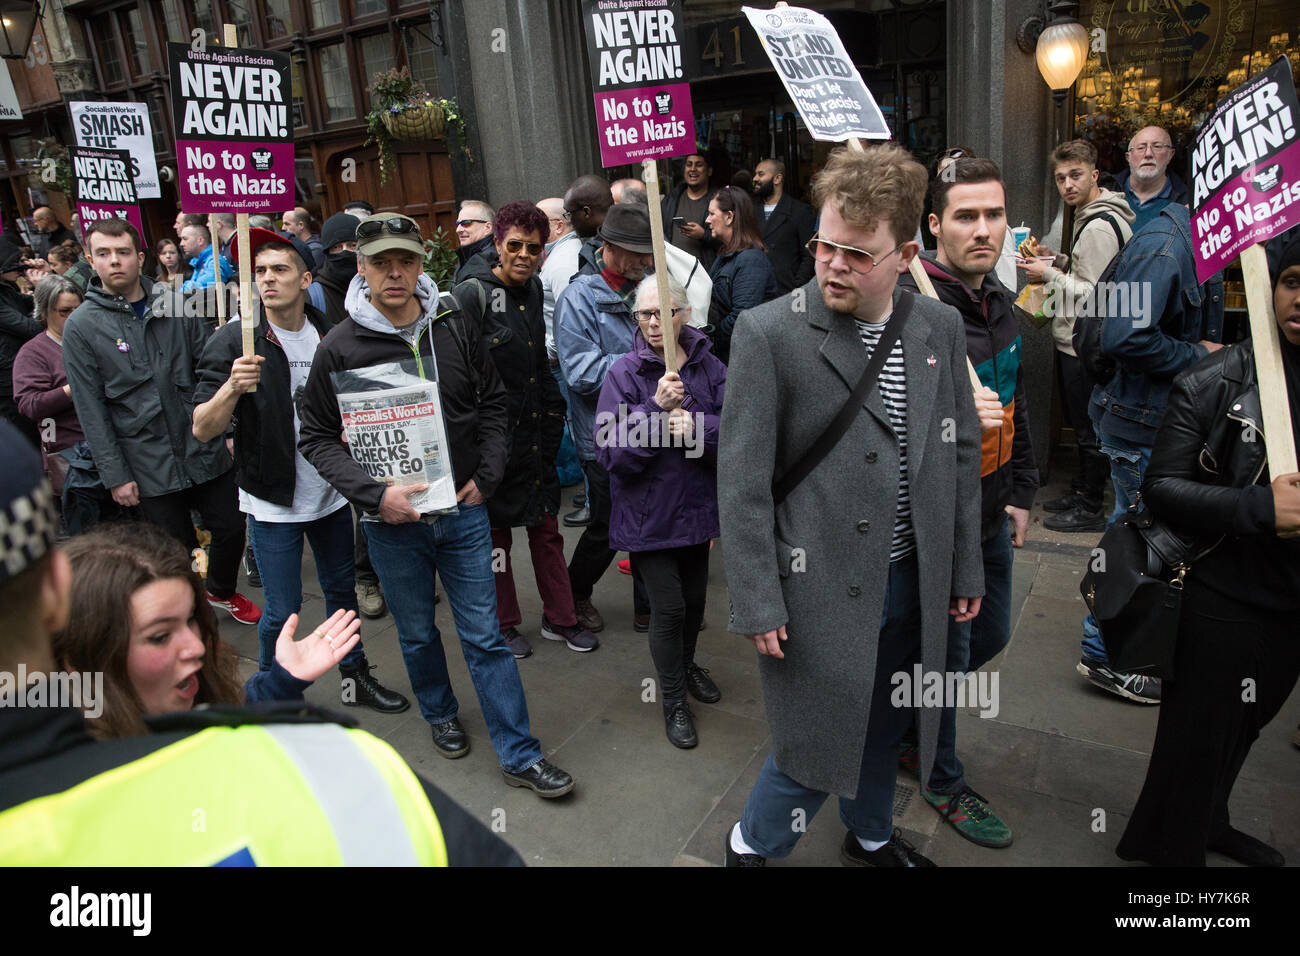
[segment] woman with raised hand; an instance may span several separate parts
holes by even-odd
[[[220,640],[215,614],[205,597],[205,588],[182,545],[155,526],[144,524],[116,524],[70,540],[64,548],[72,567],[71,607],[67,626],[52,639],[57,666],[69,672],[104,673],[103,714],[87,720],[90,733],[104,739],[147,733],[144,717],[190,709],[200,704],[233,706],[271,700],[298,700],[314,680],[337,665],[358,640],[360,623],[354,612],[340,610],[301,640],[293,640],[299,616],[291,615],[280,634],[272,671],[255,673],[240,691],[234,649]]]

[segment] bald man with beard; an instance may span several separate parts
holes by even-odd
[[[1160,127],[1151,126],[1139,130],[1130,141],[1127,156],[1129,168],[1117,177],[1117,181],[1136,217],[1132,227],[1135,233],[1158,216],[1161,210],[1171,202],[1190,205],[1190,194],[1186,185],[1175,173],[1167,172],[1174,155],[1174,147],[1169,133]]]

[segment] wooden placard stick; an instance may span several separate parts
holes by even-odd
[[[677,372],[677,344],[673,320],[669,284],[669,276],[665,248],[665,240],[660,203],[660,193],[656,160],[643,160],[644,180],[646,185],[654,262],[659,298],[660,321],[663,332],[664,354],[666,371]]]
[[[937,300],[939,298],[928,275],[925,271],[919,255],[914,256],[909,264],[909,271],[920,292],[927,297]],[[967,355],[966,361],[970,383],[973,390],[977,392],[984,387]],[[849,149],[856,152],[863,152],[864,148],[859,139],[851,137],[846,140]]]
[[[249,232],[249,213],[236,213],[238,259],[239,263],[239,304],[241,324],[242,353],[245,358],[255,355],[254,334],[255,330],[252,288],[252,268]],[[215,228],[212,234],[214,242],[214,263],[217,267],[218,285],[222,292],[218,299],[221,303],[219,315],[224,319],[224,286],[221,280],[219,266],[219,246],[216,241],[217,235]],[[223,28],[223,42],[226,47],[236,46],[238,42],[236,25],[227,23]],[[246,391],[256,391],[256,385]]]
[[[1262,416],[1261,429],[1263,433],[1270,477],[1297,472],[1297,456],[1278,330],[1273,305],[1273,291],[1263,244],[1254,244],[1243,250],[1240,257],[1243,274]]]

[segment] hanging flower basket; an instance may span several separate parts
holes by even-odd
[[[442,107],[438,104],[431,103],[400,108],[396,107],[381,115],[383,122],[393,139],[401,141],[416,140],[441,139],[445,135],[446,116]]]
[[[469,161],[474,161],[466,144],[465,120],[455,99],[433,97],[422,84],[412,79],[407,68],[376,74],[368,90],[372,95],[373,108],[365,115],[369,135],[366,144],[373,142],[378,145],[381,183],[386,182],[389,169],[396,163],[393,148],[394,142],[440,139],[446,135],[448,125],[457,134],[460,149]]]

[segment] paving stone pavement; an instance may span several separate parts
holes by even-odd
[[[724,696],[715,706],[693,703],[701,744],[692,751],[677,751],[664,737],[660,703],[644,701],[645,682],[654,676],[645,636],[632,630],[632,582],[612,565],[593,596],[607,623],[598,651],[581,655],[540,637],[541,609],[524,534],[517,530],[512,558],[524,621],[520,629],[533,643],[534,655],[518,664],[528,699],[532,727],[548,758],[573,774],[578,785],[571,796],[552,802],[504,784],[444,601],[436,608],[453,683],[473,749],[469,757],[451,762],[436,755],[417,706],[395,717],[349,707],[364,728],[385,739],[420,773],[442,788],[514,846],[529,865],[718,865],[725,835],[738,816],[770,746],[754,652],[744,639],[725,632],[727,600],[720,542],[711,555],[707,628],[701,635],[697,660],[711,671]],[[982,849],[959,836],[919,795],[915,778],[898,775],[895,822],[916,846],[940,865],[997,866],[1051,865],[1126,866],[1113,853],[1142,784],[1159,708],[1128,703],[1095,688],[1075,672],[1083,605],[1077,583],[1098,535],[1056,534],[1042,527],[1043,512],[1035,507],[1028,544],[1015,555],[1013,637],[1004,652],[987,666],[1000,676],[997,716],[982,719],[973,707],[958,715],[958,749],[969,782],[1011,826],[1016,840],[1005,850]],[[1293,693],[1276,720],[1265,729],[1242,770],[1231,804],[1234,824],[1278,847],[1292,865],[1300,864],[1300,753],[1290,741],[1300,719],[1300,693]],[[828,801],[790,857],[771,865],[836,866],[843,832],[833,801]],[[364,645],[378,677],[395,689],[411,694],[391,615],[363,625]],[[222,614],[221,634],[238,649],[245,677],[256,667],[257,628],[241,626]],[[303,632],[326,617],[309,548],[304,563]],[[325,676],[306,692],[310,702],[340,710],[338,678]],[[563,528],[569,554],[582,529]],[[1212,853],[1210,865],[1237,865]],[[565,512],[576,489],[564,493]],[[260,605],[260,591],[244,591]],[[1040,501],[1061,493],[1047,488]]]

